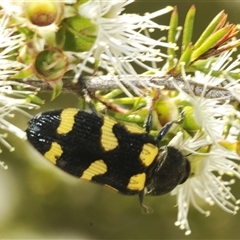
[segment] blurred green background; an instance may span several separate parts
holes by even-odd
[[[145,202],[154,209],[154,214],[145,215],[141,211],[137,197],[130,197],[121,195],[101,186],[76,179],[60,171],[36,152],[27,142],[22,141],[11,135],[7,138],[16,148],[16,152],[10,153],[4,148],[0,156],[0,160],[5,162],[9,166],[8,170],[0,169],[0,239],[119,239],[240,239],[240,214],[233,216],[224,212],[216,206],[210,207],[211,215],[207,218],[194,209],[190,208],[189,221],[192,232],[191,236],[185,236],[183,232],[173,225],[177,217],[176,198],[168,195],[157,197],[146,197]],[[240,22],[239,13],[240,1],[159,1],[137,1],[127,7],[127,12],[143,13],[147,11],[151,12],[169,5],[178,5],[181,26],[190,6],[195,3],[197,10],[197,14],[195,22],[195,40],[215,15],[224,8],[229,15],[229,21],[235,23]],[[47,100],[46,105],[37,112],[56,108],[77,107],[77,97],[69,94],[63,94],[53,102],[49,102],[50,96],[46,94],[40,95]],[[16,114],[15,122],[22,130],[26,128],[28,119]],[[240,195],[239,182],[233,186],[233,192],[238,199]],[[167,24],[169,20],[170,14],[158,18],[160,23]],[[33,115],[38,111],[30,111]],[[168,33],[161,32],[161,36]]]

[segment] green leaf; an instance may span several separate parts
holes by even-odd
[[[32,102],[38,104],[44,104],[45,101],[40,98],[34,94],[30,94],[28,95],[27,95],[26,99],[28,100],[26,101]]]
[[[57,33],[56,32],[55,44],[57,47],[62,48],[63,48],[66,40],[66,32],[64,27],[60,27]]]
[[[17,72],[15,75],[11,76],[12,79],[22,79],[31,77],[33,74],[32,68],[30,66]]]
[[[178,23],[178,11],[176,6],[175,6],[172,13],[169,26],[170,26],[168,33],[168,42],[171,43],[176,43],[176,39]],[[169,48],[167,49],[168,59],[168,70],[172,69],[174,66],[175,49],[173,48]]]
[[[122,94],[123,91],[120,89],[114,89],[113,91],[109,92],[109,93],[104,95],[103,98],[106,99],[111,99],[116,97],[121,94]]]
[[[183,31],[182,48],[182,52],[184,51],[186,47],[190,44],[192,40],[192,37],[194,22],[196,10],[195,5],[192,5],[187,14],[184,25]]]
[[[204,62],[206,62],[209,60],[204,60],[203,62],[199,61],[194,62],[194,64],[190,66],[186,69],[186,72],[193,72],[197,71],[197,70],[206,74],[209,74],[214,77],[230,77],[232,79],[236,80],[240,79],[240,73],[236,72],[234,72],[223,70],[214,70],[210,67],[205,67]]]
[[[195,44],[194,43],[195,49],[199,48],[202,44],[214,31],[219,24],[223,20],[225,19],[226,15],[224,12],[225,11],[221,11],[210,23],[201,35]]]
[[[52,82],[49,82],[53,88],[52,96],[51,97],[51,101],[53,100],[58,96],[59,96],[62,90],[63,83],[61,82],[63,81],[57,81],[59,82],[54,83],[56,82],[50,83]]]
[[[191,61],[193,61],[197,59],[202,55],[208,51],[209,49],[214,47],[216,43],[224,37],[224,35],[226,35],[232,27],[232,25],[229,25],[219,30],[213,34],[198,48],[193,51]]]
[[[108,116],[111,116],[120,121],[134,123],[141,125],[143,125],[144,121],[145,121],[147,116],[149,112],[149,110],[144,108],[141,109],[135,112],[129,113],[131,114],[126,114],[120,113],[113,111],[109,110],[108,112]]]
[[[69,51],[81,52],[90,50],[94,43],[96,39],[97,29],[95,25],[90,21],[92,20],[79,16],[75,16],[73,17],[68,18],[63,22],[63,26],[65,29],[65,36],[66,40],[65,41],[64,50]]]
[[[181,56],[179,60],[175,70],[174,73],[177,73],[175,74],[181,73],[181,69],[183,62],[185,66],[185,68],[187,68],[189,64],[191,59],[191,55],[193,50],[193,46],[192,43],[190,43]]]

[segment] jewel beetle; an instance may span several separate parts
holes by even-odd
[[[31,119],[26,132],[28,140],[45,158],[64,171],[76,177],[101,184],[109,187],[123,194],[130,195],[138,195],[142,207],[147,208],[143,203],[143,199],[145,195],[160,195],[165,194],[173,190],[176,186],[185,182],[189,176],[190,172],[190,164],[187,158],[175,147],[166,145],[158,148],[159,143],[169,130],[174,121],[166,124],[160,131],[156,137],[151,136],[149,132],[133,125],[120,123],[106,116],[93,112],[71,108],[65,109],[54,110],[41,113]],[[150,124],[150,117],[147,122]]]

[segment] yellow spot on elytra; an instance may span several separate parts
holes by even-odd
[[[57,142],[53,142],[51,145],[51,146],[50,150],[45,153],[44,156],[44,157],[50,161],[54,164],[56,165],[56,162],[58,158],[62,155],[63,151],[61,147]]]
[[[154,145],[150,143],[147,143],[143,145],[142,150],[139,157],[143,164],[147,167],[153,162],[159,151],[157,147]]]
[[[79,178],[83,179],[88,180],[90,181],[94,176],[104,174],[106,171],[107,173],[107,166],[104,162],[103,160],[97,160],[91,164],[83,173],[83,175]]]
[[[127,124],[125,125],[124,125],[127,130],[132,133],[144,133],[145,131],[141,128],[140,127]]]
[[[113,130],[113,125],[117,124],[116,123],[116,122],[110,119],[106,118],[102,119],[104,120],[103,124],[101,128],[102,133],[101,138],[101,143],[104,149],[107,151],[111,150],[117,147],[118,145],[118,141],[115,135],[112,130]]]
[[[57,133],[60,134],[65,134],[72,130],[73,126],[75,122],[74,116],[75,117],[76,113],[77,114],[79,110],[77,109],[72,108],[68,108],[63,110],[60,116],[60,124],[58,128],[57,129]]]
[[[127,186],[128,189],[133,190],[139,191],[143,190],[143,189],[145,185],[146,178],[146,174],[144,173],[140,173],[142,174],[137,174],[131,177]]]

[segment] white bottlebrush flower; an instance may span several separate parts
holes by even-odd
[[[18,61],[10,60],[15,50],[24,44],[24,37],[20,34],[16,34],[16,30],[14,27],[10,28],[7,27],[10,17],[9,15],[4,14],[0,20],[0,36],[1,34],[0,43],[0,81],[0,128],[3,133],[0,133],[0,142],[12,151],[15,149],[5,140],[7,134],[6,132],[11,132],[20,138],[24,138],[25,134],[22,130],[18,128],[6,120],[6,117],[13,117],[12,111],[15,110],[19,111],[24,112],[21,108],[32,108],[37,105],[30,103],[27,99],[27,95],[33,94],[33,91],[24,91],[16,90],[18,88],[29,88],[30,86],[20,83],[16,81],[10,81],[4,80],[17,72],[22,66]],[[34,89],[31,87],[32,90]]]
[[[178,214],[177,220],[175,224],[181,228],[179,229],[185,230],[186,235],[190,234],[191,232],[188,220],[188,216],[189,208],[191,205],[197,209],[201,213],[209,217],[210,211],[208,210],[204,210],[206,204],[211,206],[215,204],[225,211],[233,214],[237,213],[239,201],[235,199],[235,198],[231,192],[231,186],[235,180],[229,177],[235,177],[240,178],[239,168],[239,164],[234,161],[235,160],[239,161],[240,158],[218,145],[213,143],[209,137],[204,134],[200,137],[190,138],[183,142],[180,133],[180,137],[176,143],[169,143],[173,145],[177,144],[180,149],[192,153],[188,157],[191,163],[191,175],[185,183],[177,186],[171,193],[172,195],[176,195],[177,200]],[[208,146],[208,144],[211,144],[210,151],[203,153],[196,152],[199,148]]]
[[[47,31],[49,30],[56,31],[58,23],[60,22],[63,16],[64,1],[45,0],[39,1],[41,2],[32,1],[8,0],[0,1],[0,5],[2,8],[4,13],[12,17],[19,24],[23,27],[27,26],[29,28],[40,33],[43,31]]]
[[[14,53],[14,51],[24,44],[24,39],[23,35],[19,34],[16,34],[16,29],[14,28],[8,28],[7,25],[9,21],[10,17],[4,14],[0,20],[0,37],[1,35],[0,42],[0,50],[1,48],[0,55],[0,76],[1,80],[5,79],[10,76],[16,73],[18,69],[22,67],[22,66],[23,65],[16,61],[10,60],[10,59]]]
[[[240,73],[239,67],[240,65],[240,55],[236,56],[234,59],[230,56],[236,51],[236,49],[232,49],[232,50],[221,53],[217,59],[215,58],[210,58],[206,66],[205,67],[211,69],[208,75],[205,74],[199,71],[196,71],[195,74],[194,78],[192,78],[193,81],[202,84],[207,84],[211,86],[218,87],[225,87],[239,102],[240,100],[240,81],[235,79],[239,79]],[[220,76],[215,77],[211,76],[212,72],[215,72],[213,71],[220,72],[222,73],[218,75]]]
[[[159,25],[151,20],[154,18],[172,10],[172,7],[167,7],[161,10],[142,16],[135,14],[122,13],[125,7],[134,1],[129,0],[121,1],[98,1],[90,0],[79,6],[79,14],[84,17],[90,19],[97,29],[96,39],[90,51],[86,52],[82,62],[79,67],[77,76],[75,78],[77,79],[88,62],[92,60],[99,67],[103,68],[109,73],[123,75],[131,74],[132,75],[137,75],[137,74],[132,65],[133,63],[141,67],[145,71],[149,70],[156,71],[151,65],[151,62],[156,62],[161,61],[162,57],[166,57],[166,55],[160,52],[159,47],[174,47],[174,45],[160,40],[155,40],[147,36],[146,31],[154,29],[160,30],[164,30],[168,28],[167,26]]]
[[[235,79],[230,75],[232,74],[240,76],[240,72],[239,68],[240,64],[240,55],[236,56],[236,57],[234,60],[230,57],[233,51],[233,50],[222,54],[221,55],[218,59],[218,62],[216,62],[216,68],[219,68],[220,66],[224,73],[225,72],[219,82],[220,82],[221,86],[223,86],[230,91],[233,96],[239,101],[240,101],[240,79],[236,80],[236,77]],[[231,74],[230,73],[231,70]]]
[[[8,118],[13,118],[14,116],[13,112],[15,111],[19,112],[24,115],[31,116],[22,109],[32,109],[38,106],[30,102],[29,96],[34,94],[34,88],[26,84],[20,83],[16,81],[1,81],[0,84],[0,127],[1,131],[0,136],[0,143],[7,147],[10,151],[14,151],[14,147],[12,146],[6,141],[7,134],[9,131],[21,139],[26,139],[26,133],[16,126],[8,121]],[[20,87],[22,89],[26,88],[31,90],[15,90]]]
[[[68,7],[65,8],[65,4],[69,4],[69,3],[73,4],[77,1],[61,0],[57,1],[53,0],[31,1],[9,0],[4,0],[0,2],[0,7],[2,8],[2,12],[7,15],[11,17],[11,21],[17,26],[21,26],[21,28],[26,28],[31,31],[37,34],[36,35],[44,40],[46,45],[54,46],[55,39],[55,35],[58,29],[59,29],[59,25],[64,18],[69,15],[72,10],[66,10],[72,8]]]
[[[224,126],[226,122],[226,118],[235,111],[234,107],[228,103],[228,98],[206,98],[205,95],[207,90],[207,86],[213,86],[212,83],[215,78],[208,74],[201,73],[196,71],[195,76],[189,78],[185,73],[183,67],[182,74],[185,86],[188,87],[189,91],[188,93],[182,90],[181,86],[174,84],[176,88],[179,92],[179,98],[183,100],[187,100],[192,106],[194,111],[194,117],[198,125],[201,126],[202,130],[213,139],[214,142],[217,142],[222,137],[222,133]],[[204,84],[204,88],[200,96],[196,96],[189,83],[188,80],[192,80],[194,82],[200,82]]]
[[[177,199],[178,215],[176,225],[185,230],[187,235],[191,233],[188,221],[188,212],[191,205],[196,208],[199,212],[208,216],[211,211],[205,210],[206,204],[213,205],[215,204],[225,211],[229,213],[235,214],[239,207],[236,205],[240,203],[231,192],[231,185],[235,182],[234,178],[240,178],[239,169],[239,163],[240,157],[221,145],[221,141],[236,142],[239,136],[239,119],[238,112],[229,102],[227,98],[218,98],[210,99],[205,97],[207,90],[207,86],[221,86],[226,78],[225,76],[215,77],[211,77],[211,72],[207,74],[195,71],[195,75],[190,77],[186,75],[184,68],[182,68],[182,74],[185,86],[188,87],[188,92],[183,91],[181,86],[174,85],[179,92],[178,98],[189,103],[193,108],[193,116],[200,128],[193,138],[189,136],[184,141],[181,134],[176,135],[177,140],[174,138],[170,144],[175,145],[188,155],[191,166],[191,173],[189,179],[184,183],[178,186],[172,191],[172,195],[176,195]],[[210,69],[218,71],[228,68],[229,72],[229,66],[226,62],[229,57],[229,53],[222,54],[212,65]],[[188,80],[203,84],[204,86],[201,96],[196,96]],[[225,137],[224,130],[228,122],[232,127]],[[231,70],[234,68],[232,64]],[[186,112],[186,118],[188,117]]]

